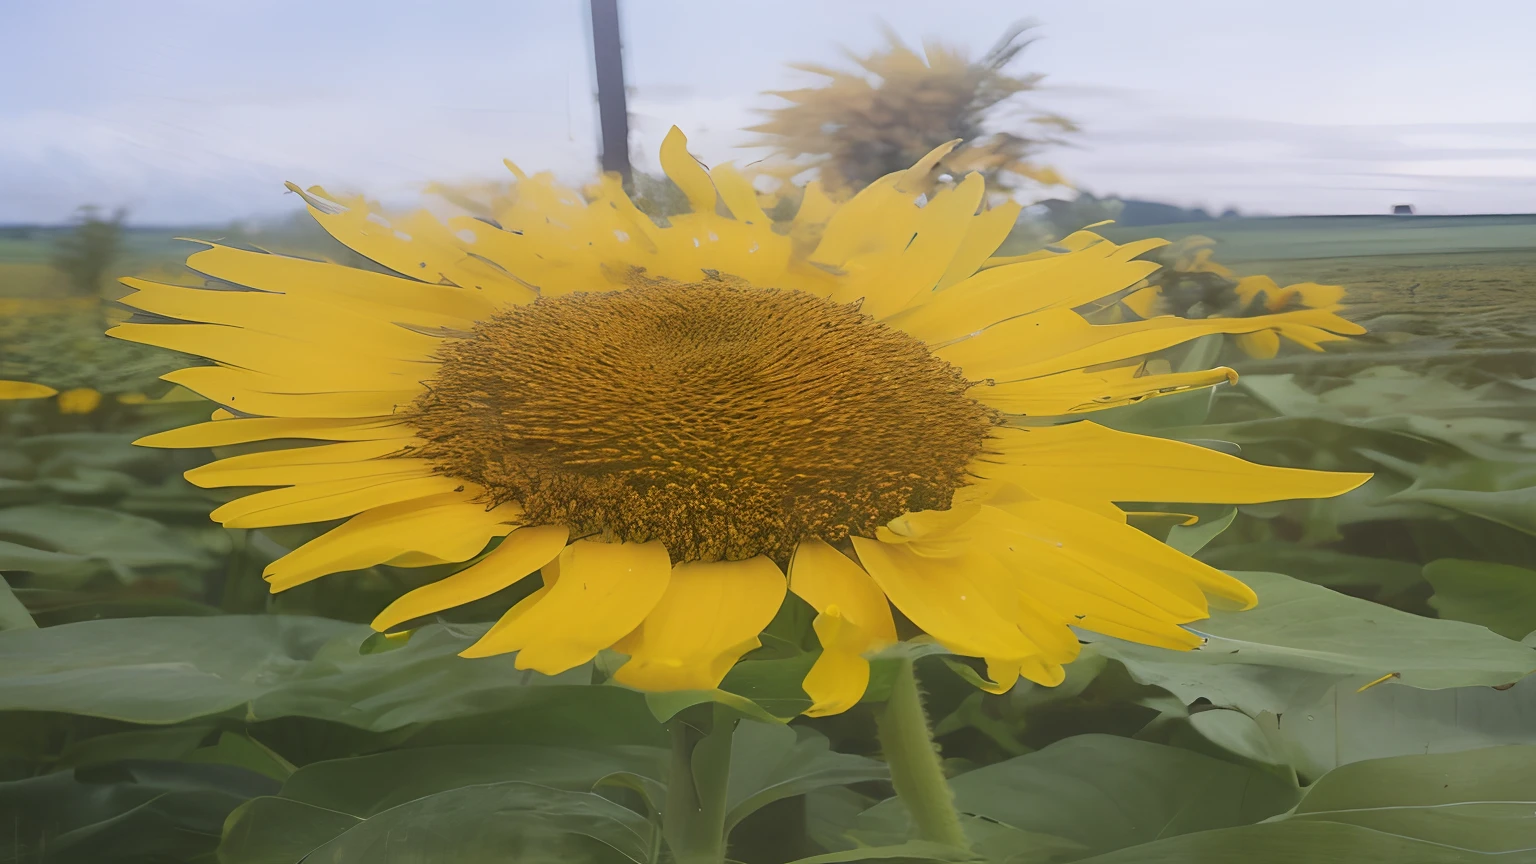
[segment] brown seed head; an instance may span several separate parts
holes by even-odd
[[[835,542],[853,533],[868,535],[879,525],[912,510],[947,508],[997,416],[965,394],[968,383],[957,369],[930,354],[922,342],[845,306],[801,292],[755,288],[720,277],[698,285],[636,278],[627,290],[567,295],[505,310],[441,351],[441,370],[407,415],[426,444],[411,454],[432,459],[443,473],[473,481],[488,490],[489,503],[518,502],[528,524],[567,524],[573,533],[630,541],[662,540],[675,561],[739,560],[764,552],[783,562],[800,539],[811,534]]]

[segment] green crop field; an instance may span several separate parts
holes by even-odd
[[[1370,332],[1319,354],[1290,346],[1272,359],[1251,359],[1214,336],[1168,358],[1173,365],[1231,364],[1239,383],[1097,412],[1091,419],[1117,428],[1200,442],[1267,464],[1375,473],[1371,482],[1339,498],[1226,507],[1142,502],[1140,527],[1255,586],[1261,605],[1191,625],[1211,639],[1204,650],[1180,654],[1102,638],[1089,643],[1057,689],[1024,683],[999,697],[977,691],[971,668],[922,652],[916,661],[947,770],[979,855],[1016,863],[1399,861],[1528,860],[1536,844],[1529,779],[1536,771],[1536,650],[1536,217],[1254,219],[1102,231],[1113,241],[1203,234],[1218,240],[1216,259],[1243,273],[1346,286],[1346,314]],[[0,377],[103,392],[95,410],[67,414],[55,400],[0,403],[0,573],[0,760],[0,801],[43,827],[0,843],[0,859],[44,835],[74,861],[112,861],[112,849],[151,849],[135,861],[451,860],[409,856],[426,841],[399,826],[434,813],[478,840],[458,861],[495,847],[511,815],[535,813],[551,836],[578,833],[525,859],[655,862],[668,755],[664,718],[683,706],[614,686],[589,686],[606,671],[594,665],[548,680],[495,661],[460,662],[454,654],[513,600],[505,592],[451,611],[398,648],[365,626],[395,596],[455,568],[370,567],[268,595],[261,568],[330,525],[225,531],[207,513],[238,490],[199,490],[180,477],[212,452],[146,450],[130,443],[145,434],[208,418],[209,405],[155,380],[187,358],[99,337],[116,312],[92,298],[70,298],[50,266],[47,236],[0,239]],[[952,860],[906,839],[906,817],[877,756],[874,717],[867,703],[844,715],[779,724],[744,720],[736,732],[729,796],[733,857],[746,862]],[[804,644],[769,642],[725,679],[726,703],[784,720],[809,704],[798,684],[813,657]],[[179,235],[220,236],[220,232],[133,231],[114,270],[178,276]],[[271,245],[331,256],[329,241],[296,233]],[[876,661],[870,702],[890,690],[890,658]],[[1192,528],[1161,511],[1200,516]]]

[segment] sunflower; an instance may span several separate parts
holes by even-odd
[[[1256,602],[1248,587],[1129,526],[1116,501],[1252,502],[1342,494],[1366,477],[1256,465],[1200,446],[1127,434],[1067,415],[1231,380],[1230,369],[1147,375],[1138,357],[1209,333],[1309,333],[1319,322],[1309,310],[1235,319],[1159,319],[1095,327],[1073,309],[1136,285],[1157,265],[1135,259],[1158,243],[1093,243],[1066,255],[982,268],[1015,221],[1017,206],[983,209],[983,180],[976,174],[928,199],[914,192],[952,144],[836,206],[812,184],[792,222],[774,225],[739,172],[726,164],[706,171],[674,128],[661,149],[661,164],[692,206],[662,226],[639,213],[612,177],[590,201],[542,176],[523,176],[491,217],[439,220],[423,213],[393,220],[317,188],[302,192],[315,219],[340,241],[398,275],[214,245],[188,260],[209,282],[201,289],[128,279],[138,316],[110,334],[216,360],[164,376],[220,404],[211,421],[143,438],[146,446],[200,448],[280,440],[282,447],[221,459],[186,473],[200,487],[273,487],[223,504],[211,516],[232,529],[348,520],[270,564],[264,575],[277,592],[341,570],[478,561],[394,600],[372,624],[389,633],[533,577],[539,584],[463,653],[471,658],[517,651],[516,666],[556,675],[611,649],[628,657],[613,678],[639,690],[714,689],[793,593],[811,606],[822,653],[804,683],[815,715],[842,711],[861,698],[869,677],[868,656],[899,638],[894,612],[954,653],[984,659],[994,691],[1024,678],[1054,686],[1079,648],[1074,626],[1169,649],[1193,649],[1201,638],[1180,625],[1207,617],[1209,599],[1242,608]]]
[[[1312,350],[1321,350],[1319,343],[1362,332],[1356,326],[1339,326],[1338,315],[1345,292],[1344,287],[1307,282],[1282,287],[1266,275],[1239,277],[1235,272],[1213,260],[1215,240],[1193,234],[1152,253],[1152,259],[1163,265],[1149,280],[1149,284],[1124,298],[1124,305],[1142,318],[1171,314],[1189,318],[1256,316],[1291,310],[1315,309],[1328,316],[1329,325],[1306,334],[1296,330],[1285,334],[1296,343]],[[1277,331],[1266,330],[1237,335],[1237,344],[1247,355],[1264,360],[1276,356],[1281,343]]]

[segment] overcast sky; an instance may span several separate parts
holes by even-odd
[[[1536,3],[1531,0],[1158,0],[987,2],[980,0],[621,0],[637,164],[655,166],[654,150],[670,124],[682,127],[705,162],[757,158],[739,147],[755,110],[775,104],[760,91],[803,85],[814,79],[783,67],[791,61],[839,62],[839,45],[865,50],[880,42],[882,21],[914,45],[930,37],[982,52],[1018,17],[1039,20],[1039,36],[1015,68],[1048,74],[1036,103],[1082,122],[1077,144],[1044,159],[1093,192],[1271,213],[1380,213],[1401,202],[1427,213],[1536,212]],[[501,158],[575,178],[594,170],[596,139],[585,0],[0,0],[0,223],[59,221],[83,203],[129,207],[138,223],[200,223],[295,211],[282,181],[356,188],[386,199],[405,199],[430,180],[501,176]]]

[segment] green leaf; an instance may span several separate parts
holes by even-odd
[[[1244,612],[1213,611],[1210,619],[1191,626],[1210,638],[1198,651],[1169,651],[1091,635],[1098,651],[1123,663],[1137,681],[1165,688],[1189,704],[1200,698],[1256,716],[1265,710],[1278,715],[1297,705],[1311,704],[1335,683],[1349,679],[1362,684],[1394,672],[1401,684],[1425,689],[1510,684],[1536,669],[1536,651],[1469,623],[1423,618],[1273,573],[1235,573],[1259,594],[1258,607]]]
[[[1424,577],[1436,590],[1429,603],[1442,617],[1479,624],[1510,639],[1521,639],[1536,630],[1536,570],[1491,562],[1453,559],[1438,559],[1423,566]]]
[[[1212,743],[1237,756],[1264,764],[1288,765],[1286,755],[1277,745],[1277,741],[1263,729],[1258,721],[1239,711],[1224,709],[1193,712],[1189,717],[1189,723],[1195,730]]]
[[[1339,766],[1368,759],[1427,753],[1451,753],[1508,744],[1536,744],[1536,728],[1529,719],[1536,714],[1536,679],[1528,678],[1507,689],[1476,687],[1427,691],[1406,687],[1381,685],[1358,692],[1354,686],[1336,686],[1314,704],[1299,706],[1279,716],[1263,715],[1257,721],[1279,738],[1291,764],[1307,777],[1315,778]]]
[[[980,860],[979,856],[942,844],[925,841],[909,841],[899,844],[861,848],[847,851],[835,852],[799,859],[790,864],[849,864],[853,862],[884,862],[888,864],[920,864],[924,862],[967,862]]]
[[[1410,838],[1382,834],[1356,826],[1333,823],[1299,821],[1263,824],[1183,835],[1080,860],[1075,864],[1194,864],[1236,862],[1247,864],[1410,864],[1468,864],[1469,853]]]
[[[726,803],[726,828],[727,832],[751,813],[774,801],[806,794],[820,788],[889,779],[885,764],[862,756],[833,752],[824,736],[810,729],[758,723],[745,723],[738,726],[732,738],[730,771]]]
[[[573,792],[588,792],[608,778],[621,774],[637,777],[660,789],[670,754],[665,749],[653,747],[618,747],[586,749],[509,744],[505,745],[452,745],[417,747],[314,763],[298,769],[285,781],[279,797],[259,799],[233,814],[226,829],[225,863],[276,860],[279,854],[291,854],[295,861],[343,833],[358,822],[425,797],[461,788],[514,781]],[[285,815],[290,813],[307,845],[300,849]],[[232,857],[237,847],[241,857]]]
[[[0,847],[16,861],[45,860],[52,864],[92,864],[103,861],[211,861],[225,817],[246,799],[274,791],[275,783],[243,769],[228,766],[167,762],[135,761],[90,766],[0,784]]]
[[[224,732],[213,746],[198,750],[188,755],[187,761],[238,766],[282,782],[295,772],[295,767],[280,755],[259,742],[240,734]]]
[[[670,753],[662,748],[640,746],[586,749],[510,744],[502,745],[448,745],[402,749],[344,759],[319,762],[299,768],[284,784],[281,797],[365,818],[415,799],[460,787],[499,782],[523,782],[572,791],[590,791],[602,778],[617,772],[630,772],[649,778],[664,779]]]
[[[643,864],[652,860],[656,841],[653,825],[644,817],[598,795],[560,790],[521,782],[506,782],[459,788],[410,801],[362,821],[310,853],[310,859],[338,864],[363,864],[453,861],[457,864],[544,860],[567,862],[627,861]]]
[[[1237,508],[1230,508],[1221,517],[1204,520],[1192,526],[1177,525],[1170,529],[1166,543],[1187,555],[1195,555],[1231,525],[1237,514]]]
[[[1152,841],[1159,837],[1252,823],[1283,812],[1296,802],[1299,792],[1273,774],[1178,748],[1115,736],[1088,734],[1065,739],[1039,751],[958,775],[950,781],[959,811],[1026,832],[1055,836],[1077,844],[1091,854]],[[899,799],[890,799],[866,811],[856,834],[873,842],[890,842],[904,837],[909,821]]]
[[[173,577],[210,570],[216,563],[209,550],[156,521],[108,509],[57,504],[41,504],[0,510],[0,571],[19,570],[58,580],[43,587],[76,587],[97,574],[110,574],[125,582],[151,577]]]
[[[1231,571],[1264,570],[1285,573],[1307,582],[1337,590],[1368,591],[1379,601],[1386,603],[1423,582],[1420,566],[1412,562],[1350,554],[1334,550],[1304,546],[1294,542],[1267,541],[1205,548],[1195,557],[1216,568]]]
[[[218,845],[219,864],[294,864],[322,845],[339,836],[362,821],[358,817],[279,797],[257,797],[243,804],[231,813],[224,827],[224,834]]]
[[[0,572],[0,630],[19,629],[36,629],[37,625],[26,608],[16,597],[4,576]]]
[[[546,712],[564,722],[582,723],[581,714],[601,726],[644,715],[643,694],[614,687],[593,687],[584,666],[552,678],[515,669],[511,655],[469,660],[457,656],[484,628],[431,625],[416,632],[407,645],[395,651],[364,655],[358,650],[371,632],[369,627],[318,618],[272,615],[195,618],[141,618],[89,621],[34,630],[0,630],[0,710],[55,711],[146,723],[173,723],[234,711],[251,721],[293,716],[314,717],[379,732],[417,724],[511,710]],[[566,717],[573,700],[580,708]]]
[[[1330,864],[1446,864],[1476,860],[1528,860],[1536,851],[1536,747],[1511,745],[1454,754],[1416,755],[1358,762],[1332,771],[1312,786],[1291,813],[1269,823],[1169,838],[1084,860],[1081,864],[1177,864],[1193,861],[1242,861],[1246,864],[1289,864],[1299,862]]]

